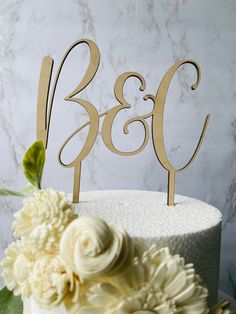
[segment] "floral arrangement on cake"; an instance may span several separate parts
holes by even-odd
[[[116,224],[108,224],[104,221],[93,217],[84,216],[78,217],[75,205],[69,201],[66,194],[49,188],[45,190],[41,189],[41,180],[45,158],[45,150],[42,142],[37,140],[27,151],[23,159],[24,173],[30,184],[20,192],[3,189],[0,190],[0,195],[13,195],[23,197],[23,207],[14,216],[13,229],[15,241],[9,245],[5,252],[5,256],[0,264],[2,277],[6,286],[0,292],[0,314],[23,314],[23,300],[31,296],[42,309],[49,309],[64,305],[68,313],[85,314],[146,314],[157,313],[226,314],[230,313],[227,302],[222,302],[210,310],[207,305],[208,291],[195,271],[193,264],[186,264],[183,258],[178,255],[171,255],[168,248],[157,249],[155,244],[149,248],[142,249],[136,245],[122,227]]]

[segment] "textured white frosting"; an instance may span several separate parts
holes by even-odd
[[[104,219],[109,223],[120,223],[132,237],[141,244],[147,247],[155,242],[158,247],[168,246],[173,254],[177,253],[185,257],[186,261],[194,263],[196,271],[202,278],[209,290],[209,304],[213,306],[217,301],[221,232],[221,223],[222,217],[219,210],[201,201],[189,197],[176,195],[176,204],[173,208],[166,205],[166,193],[145,191],[120,191],[102,191],[82,192],[78,212],[79,216],[88,215]],[[40,310],[33,301],[26,300],[25,305],[24,314],[53,314],[53,311]],[[65,314],[66,312],[62,306],[55,311],[56,314]]]

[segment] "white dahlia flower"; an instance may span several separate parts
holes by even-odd
[[[77,219],[70,224],[65,231],[62,236],[60,244],[60,255],[64,262],[76,273],[83,279],[119,273],[129,266],[133,258],[133,247],[131,239],[121,226],[109,225],[104,221],[100,219],[85,216]]]
[[[13,291],[14,295],[22,295],[22,297],[27,297],[31,295],[31,288],[30,284],[32,271],[37,255],[33,254],[31,248],[20,240],[9,245],[5,252],[5,258],[1,261],[0,266],[2,269],[2,276],[4,280],[5,285],[9,290]]]
[[[35,300],[41,308],[48,309],[59,306],[63,301],[67,309],[71,310],[75,305],[79,306],[79,281],[78,277],[69,272],[59,257],[55,256],[46,255],[38,258],[34,266],[32,276],[31,282],[32,294]]]
[[[208,292],[206,288],[202,286],[199,279],[196,275],[192,264],[185,264],[183,259],[177,255],[171,256],[167,247],[158,251],[154,245],[149,250],[144,253],[141,258],[135,258],[132,265],[123,277],[111,278],[109,282],[104,282],[96,284],[89,290],[85,296],[84,303],[79,310],[77,314],[152,314],[156,313],[161,314],[181,313],[202,314],[208,313],[207,300]]]
[[[14,215],[15,219],[13,225],[14,235],[21,238],[32,245],[32,248],[35,252],[40,251],[56,254],[61,236],[66,227],[78,216],[75,213],[73,205],[69,201],[66,194],[63,192],[56,191],[52,189],[48,189],[35,192],[34,196],[24,199],[24,207]]]

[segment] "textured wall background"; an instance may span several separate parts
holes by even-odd
[[[236,42],[236,1],[206,0],[195,1],[182,0],[145,1],[135,0],[106,0],[100,1],[66,0],[35,1],[25,0],[0,0],[0,149],[1,153],[0,174],[0,185],[11,188],[18,188],[25,184],[21,169],[21,159],[25,149],[35,140],[35,124],[37,89],[41,60],[46,55],[51,55],[55,60],[55,71],[66,49],[75,41],[81,38],[90,38],[98,44],[101,54],[101,64],[95,79],[81,95],[92,102],[100,112],[117,104],[113,94],[113,88],[116,77],[124,71],[137,71],[145,77],[148,86],[143,94],[138,91],[138,82],[134,79],[129,81],[125,89],[125,94],[132,108],[120,114],[119,122],[114,126],[114,141],[121,149],[134,149],[142,142],[143,130],[141,125],[131,126],[129,135],[122,135],[122,125],[128,118],[149,112],[152,106],[151,102],[144,103],[141,98],[147,93],[155,93],[161,79],[169,67],[177,60],[190,58],[199,62],[202,72],[202,80],[198,89],[193,92],[190,88],[196,77],[191,65],[179,70],[173,81],[168,95],[165,116],[165,140],[169,155],[175,165],[181,165],[188,160],[198,140],[206,113],[211,113],[211,120],[203,146],[193,165],[186,171],[177,175],[177,192],[198,198],[220,208],[224,217],[222,252],[221,288],[236,298],[236,245],[235,241],[236,229],[236,103],[236,56],[235,52]],[[92,152],[83,165],[82,180],[82,190],[125,188],[135,189],[166,190],[167,175],[156,160],[151,143],[140,155],[127,158],[112,155],[104,146],[99,136]],[[56,93],[44,182],[44,186],[51,186],[69,191],[72,189],[72,171],[62,168],[56,161],[57,152],[64,139],[87,119],[85,112],[75,103],[66,103],[63,99],[79,82],[87,66],[88,56],[85,47],[80,47],[69,58],[62,73]],[[20,205],[19,200],[2,199],[0,214],[0,256],[11,239],[10,228],[13,214]],[[75,157],[78,143],[83,144],[84,132],[74,142],[66,159],[70,160]]]

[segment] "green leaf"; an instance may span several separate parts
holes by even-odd
[[[0,189],[0,196],[14,196],[21,197],[25,197],[24,193],[22,192],[24,191],[21,192],[13,190],[7,189]]]
[[[29,147],[25,154],[23,158],[23,167],[25,176],[30,183],[35,187],[39,189],[41,188],[41,181],[43,170],[45,159],[45,149],[42,141],[40,140],[35,142],[34,142],[32,146]]]
[[[14,296],[11,290],[10,292],[5,286],[1,291],[0,289],[0,314],[23,314],[23,303],[20,296]]]

